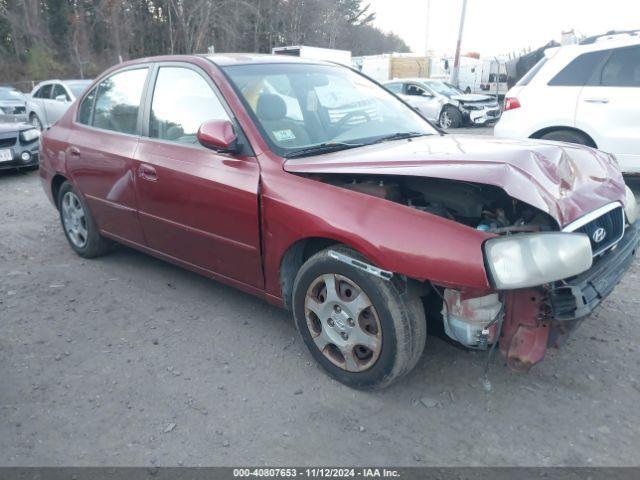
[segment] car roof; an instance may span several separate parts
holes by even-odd
[[[218,66],[242,65],[249,64],[271,64],[286,63],[309,64],[321,64],[334,65],[334,63],[326,61],[306,58],[290,55],[257,54],[249,53],[222,53],[218,54],[206,55],[206,58]]]

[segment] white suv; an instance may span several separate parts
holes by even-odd
[[[640,38],[636,32],[590,38],[581,44],[548,49],[542,59],[507,93],[503,114],[494,131],[495,136],[517,138],[537,138],[583,144],[614,154],[617,158],[622,171],[626,173],[640,173]]]

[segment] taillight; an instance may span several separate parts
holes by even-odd
[[[514,109],[522,107],[518,99],[514,97],[508,97],[505,99],[504,110],[505,111],[511,110]]]

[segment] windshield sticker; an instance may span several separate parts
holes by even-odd
[[[280,130],[274,131],[272,132],[276,140],[279,142],[291,140],[295,140],[296,138],[294,134],[291,129],[282,129],[284,130]]]

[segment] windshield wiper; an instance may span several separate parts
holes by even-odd
[[[373,143],[381,143],[389,141],[405,139],[413,138],[423,136],[430,135],[426,133],[414,132],[399,132],[384,136],[374,141]]]
[[[285,158],[295,158],[310,155],[316,155],[354,148],[364,146],[367,144],[359,143],[331,142],[326,142],[320,144],[295,150],[285,154]]]

